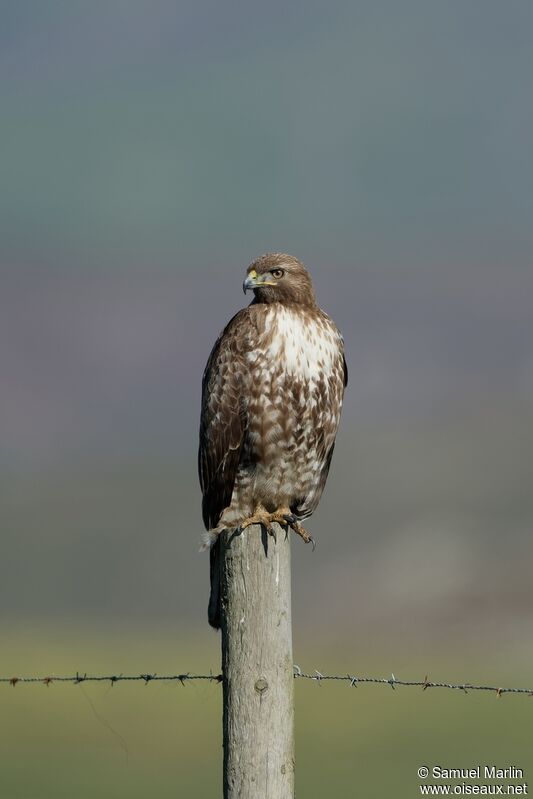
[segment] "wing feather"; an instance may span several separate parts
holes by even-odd
[[[344,352],[344,342],[339,333],[338,350],[336,365],[329,377],[318,384],[318,396],[315,407],[316,419],[313,445],[316,453],[318,470],[317,479],[313,489],[307,496],[301,498],[291,506],[291,510],[301,519],[307,518],[313,513],[319,502],[326,483],[333,455],[337,430],[339,422],[344,392],[348,382],[348,370]]]
[[[249,381],[245,353],[249,349],[253,327],[247,307],[233,317],[217,340],[210,355],[203,375],[198,466],[200,483],[203,496],[202,505],[203,520],[207,530],[216,527],[224,509],[230,504],[247,424],[246,399]]]

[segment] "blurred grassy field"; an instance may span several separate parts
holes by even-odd
[[[111,688],[108,684],[0,686],[0,799],[64,799],[100,796],[109,799],[150,797],[213,797],[221,795],[221,687],[216,684],[121,683]],[[480,764],[523,767],[527,782],[532,765],[533,705],[528,697],[454,693],[449,691],[363,686],[351,690],[345,683],[320,685],[301,681],[296,684],[297,720],[297,795],[313,799],[325,796],[410,797],[418,796],[418,766],[471,767]],[[184,637],[174,629],[124,628],[102,629],[83,624],[70,628],[27,625],[2,632],[1,675],[94,672],[218,672],[218,637]],[[500,650],[491,662],[435,653],[434,661],[423,659],[433,679],[485,681],[528,685],[533,682],[525,667],[519,668]],[[385,661],[375,654],[368,660],[340,650],[319,653],[316,645],[294,655],[301,668],[320,667],[325,673],[355,671],[387,676]],[[422,677],[416,655],[403,652],[400,677]]]

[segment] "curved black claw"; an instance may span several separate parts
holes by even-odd
[[[265,525],[266,530],[268,535],[272,537],[273,538],[275,543],[277,544],[277,534],[275,528],[271,525]]]

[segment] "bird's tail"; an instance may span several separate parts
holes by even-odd
[[[208,608],[208,617],[209,623],[214,629],[219,629],[221,625],[221,608],[220,585],[220,555],[221,545],[218,535],[210,549],[210,596]]]

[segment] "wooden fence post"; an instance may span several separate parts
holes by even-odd
[[[290,538],[281,527],[275,525],[276,541],[258,526],[251,526],[241,534],[224,532],[221,544],[222,660],[223,684],[224,799],[294,799],[294,690],[291,611]]]

